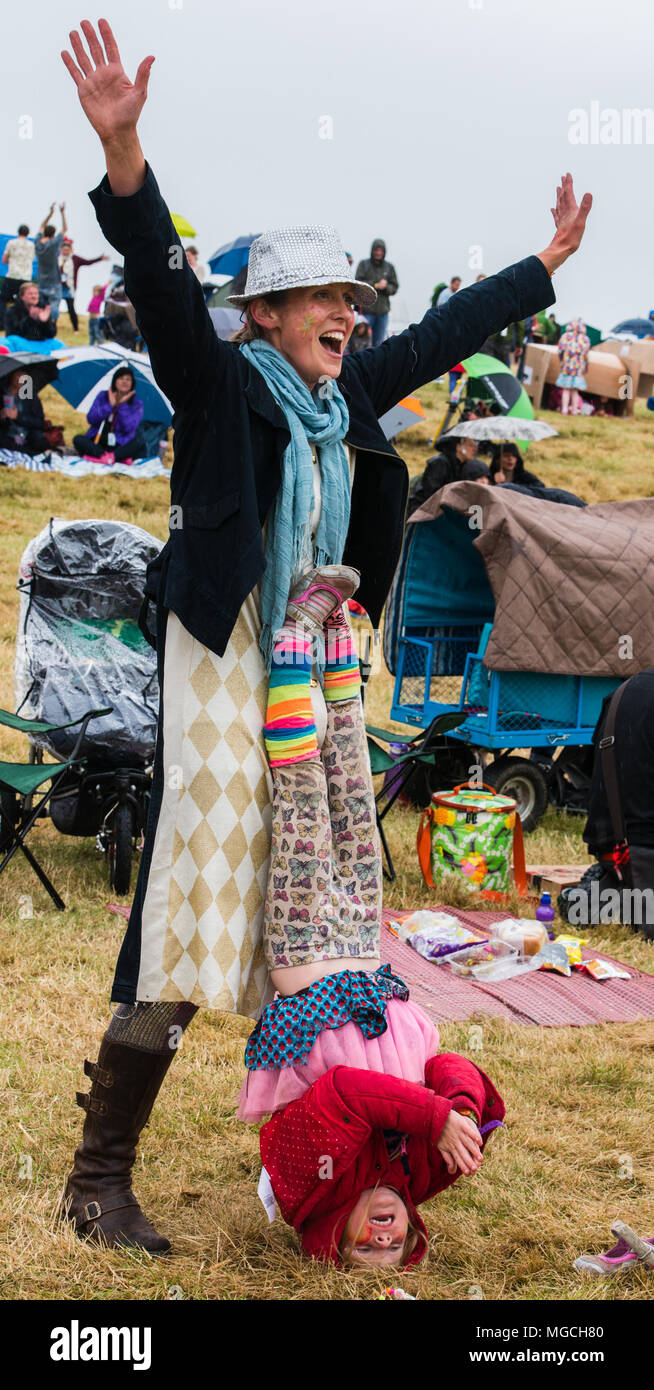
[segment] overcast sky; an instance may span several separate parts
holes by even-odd
[[[654,9],[650,0],[369,0],[109,0],[103,12],[112,25],[130,78],[144,55],[156,55],[139,135],[169,208],[192,220],[202,260],[235,235],[294,222],[335,222],[356,261],[368,253],[372,237],[383,236],[401,282],[394,315],[402,323],[423,315],[435,282],[458,272],[468,284],[478,271],[469,265],[469,248],[480,246],[487,274],[545,246],[551,238],[553,193],[560,173],[570,168],[579,194],[590,189],[596,198],[582,250],[555,276],[560,320],[577,313],[606,331],[622,316],[647,314],[654,305],[653,256],[654,144],[570,144],[570,111],[645,108],[654,103],[652,72]],[[74,86],[59,56],[72,26],[99,16],[65,0],[3,10],[0,103],[4,175],[0,192],[0,232],[10,232],[24,219],[34,232],[53,199],[64,200],[77,251],[88,257],[106,249],[86,193],[104,173],[101,146],[83,115]],[[95,269],[81,273],[78,305],[85,311]],[[25,115],[32,119],[32,139],[19,138]]]

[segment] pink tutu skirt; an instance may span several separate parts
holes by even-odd
[[[238,1119],[255,1123],[299,1098],[312,1084],[333,1067],[340,1065],[387,1074],[423,1085],[426,1064],[439,1050],[439,1032],[420,1007],[410,1001],[391,999],[386,1008],[387,1031],[376,1037],[367,1040],[358,1025],[351,1021],[336,1029],[326,1029],[317,1037],[305,1061],[276,1069],[257,1069],[249,1072],[240,1092]]]

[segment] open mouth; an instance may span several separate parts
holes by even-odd
[[[343,352],[345,337],[345,333],[335,330],[324,334],[319,337],[319,341],[321,345],[329,355],[340,360]]]
[[[380,1215],[369,1218],[371,1225],[378,1226],[388,1226],[392,1224],[393,1218],[392,1214]]]

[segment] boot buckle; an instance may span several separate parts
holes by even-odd
[[[108,1113],[109,1109],[108,1105],[103,1101],[99,1100],[90,1093],[84,1093],[76,1092],[76,1102],[85,1112],[104,1116]]]
[[[87,1204],[84,1208],[84,1224],[91,1220],[97,1220],[102,1214],[102,1207],[97,1201]]]
[[[94,1081],[98,1081],[104,1088],[110,1088],[114,1083],[114,1079],[113,1075],[109,1070],[99,1067],[98,1062],[91,1062],[85,1058],[84,1065],[84,1074]]]

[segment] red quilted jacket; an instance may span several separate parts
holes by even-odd
[[[475,1065],[457,1054],[439,1054],[427,1062],[424,1086],[379,1073],[341,1066],[333,1067],[301,1097],[274,1115],[260,1130],[260,1152],[284,1220],[299,1231],[305,1253],[339,1263],[338,1245],[349,1215],[362,1191],[381,1184],[399,1192],[421,1237],[407,1263],[416,1264],[423,1258],[427,1247],[426,1229],[414,1209],[457,1179],[450,1175],[436,1144],[451,1109],[472,1109],[482,1125],[504,1117],[505,1107],[493,1084]],[[405,1151],[390,1159],[383,1130],[393,1130],[406,1138]]]

